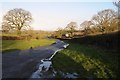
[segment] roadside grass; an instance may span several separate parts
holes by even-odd
[[[93,47],[94,46],[83,45],[72,43],[68,41],[66,42],[70,44],[67,49],[65,49],[57,53],[52,60],[53,62],[53,66],[57,72],[62,71],[64,73],[68,73],[66,72],[73,73],[75,72],[78,73],[80,78],[91,78],[89,77],[94,78],[115,78],[117,77],[118,63],[118,56],[114,54],[109,52],[109,53],[99,48]],[[61,77],[59,73],[58,73],[57,77]]]
[[[2,52],[6,52],[16,50],[23,50],[31,48],[29,47],[35,48],[33,47],[45,46],[49,45],[55,42],[55,40],[51,39],[47,40],[49,39],[42,39],[36,40],[38,39],[34,39],[30,40],[2,40]]]

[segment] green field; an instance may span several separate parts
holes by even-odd
[[[68,41],[66,42],[70,44],[68,48],[61,51],[56,54],[52,60],[53,60],[53,66],[57,72],[62,71],[64,73],[68,73],[66,72],[73,73],[75,72],[79,74],[79,77],[86,78],[92,77],[93,78],[115,78],[117,75],[117,73],[116,73],[118,69],[118,59],[117,54],[114,54],[107,51],[103,50],[99,48],[94,47],[89,45],[90,46],[86,45],[82,45],[73,43],[71,43]],[[62,77],[58,72],[57,77]]]
[[[36,40],[38,39],[33,39],[31,40],[2,40],[2,51],[5,52],[16,50],[21,50],[30,49],[28,48],[32,47],[35,48],[33,47],[44,46],[49,45],[55,42],[55,40],[51,39],[47,40],[49,39],[42,39]]]

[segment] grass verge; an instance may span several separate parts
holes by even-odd
[[[117,77],[118,63],[118,56],[115,54],[109,52],[109,53],[99,48],[93,47],[94,46],[83,45],[72,43],[68,41],[66,42],[70,44],[67,49],[65,49],[57,53],[53,59],[52,58],[53,64],[53,66],[57,72],[62,71],[64,73],[68,73],[66,72],[73,73],[75,72],[78,73],[80,78],[90,78],[88,77],[95,78],[115,78]],[[58,73],[57,77],[61,77]]]
[[[16,50],[21,50],[30,49],[28,48],[32,47],[35,48],[33,47],[45,46],[49,45],[55,42],[55,40],[51,39],[47,40],[49,39],[43,39],[35,40],[37,39],[33,39],[31,40],[27,41],[29,40],[2,40],[2,52],[6,52]]]

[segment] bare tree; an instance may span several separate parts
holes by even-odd
[[[4,22],[2,24],[2,31],[6,33],[10,31],[12,26],[11,25]]]
[[[73,36],[73,32],[76,31],[77,25],[77,23],[75,22],[70,22],[65,29],[72,34],[70,35]]]
[[[98,13],[98,14],[94,16],[93,15],[92,22],[93,24],[99,28],[99,29],[102,33],[110,31],[109,30],[111,26],[112,28],[112,25],[111,25],[113,21],[115,21],[118,15],[116,14],[118,13],[111,9],[107,9],[99,12]]]
[[[120,26],[119,28],[120,22],[120,1],[117,1],[112,3],[118,8],[118,30],[120,30]]]
[[[113,2],[113,4],[119,8],[120,8],[120,1],[116,1],[118,2]]]
[[[32,20],[32,17],[30,12],[28,11],[26,11],[20,8],[15,8],[15,9],[8,11],[6,15],[4,15],[2,25],[2,30],[13,31],[13,30],[17,31],[18,34],[21,34],[21,30],[23,29],[27,29],[31,26],[29,25]]]
[[[84,29],[84,35],[88,35],[86,34],[90,33],[90,29],[93,24],[91,21],[85,21],[79,25]]]

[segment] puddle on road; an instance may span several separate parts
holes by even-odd
[[[30,78],[55,78],[55,77],[58,72],[56,72],[52,66],[52,61],[51,60],[55,54],[59,51],[63,50],[64,48],[68,48],[66,47],[70,45],[68,44],[64,45],[63,44],[63,49],[59,49],[55,51],[55,52],[50,58],[41,60],[40,64],[38,66],[38,70],[34,72]],[[61,72],[60,71],[60,75],[61,73],[63,77],[66,78],[77,78],[77,73],[69,74],[71,73],[66,73],[66,74]]]
[[[78,78],[78,74],[76,73],[67,73],[65,76],[65,78]]]
[[[49,61],[45,60],[46,61],[42,60],[41,59],[41,64],[39,66],[38,70],[32,74],[31,78],[43,78],[43,73],[47,72],[52,64],[52,62],[48,60]]]
[[[46,59],[45,60],[41,60],[41,64],[39,66],[38,70],[32,74],[31,78],[55,78],[57,74],[60,74],[61,76],[61,78],[78,78],[78,74],[76,73],[64,73],[60,71],[58,71],[58,72],[54,70],[54,68],[52,66],[52,62],[50,60]]]

